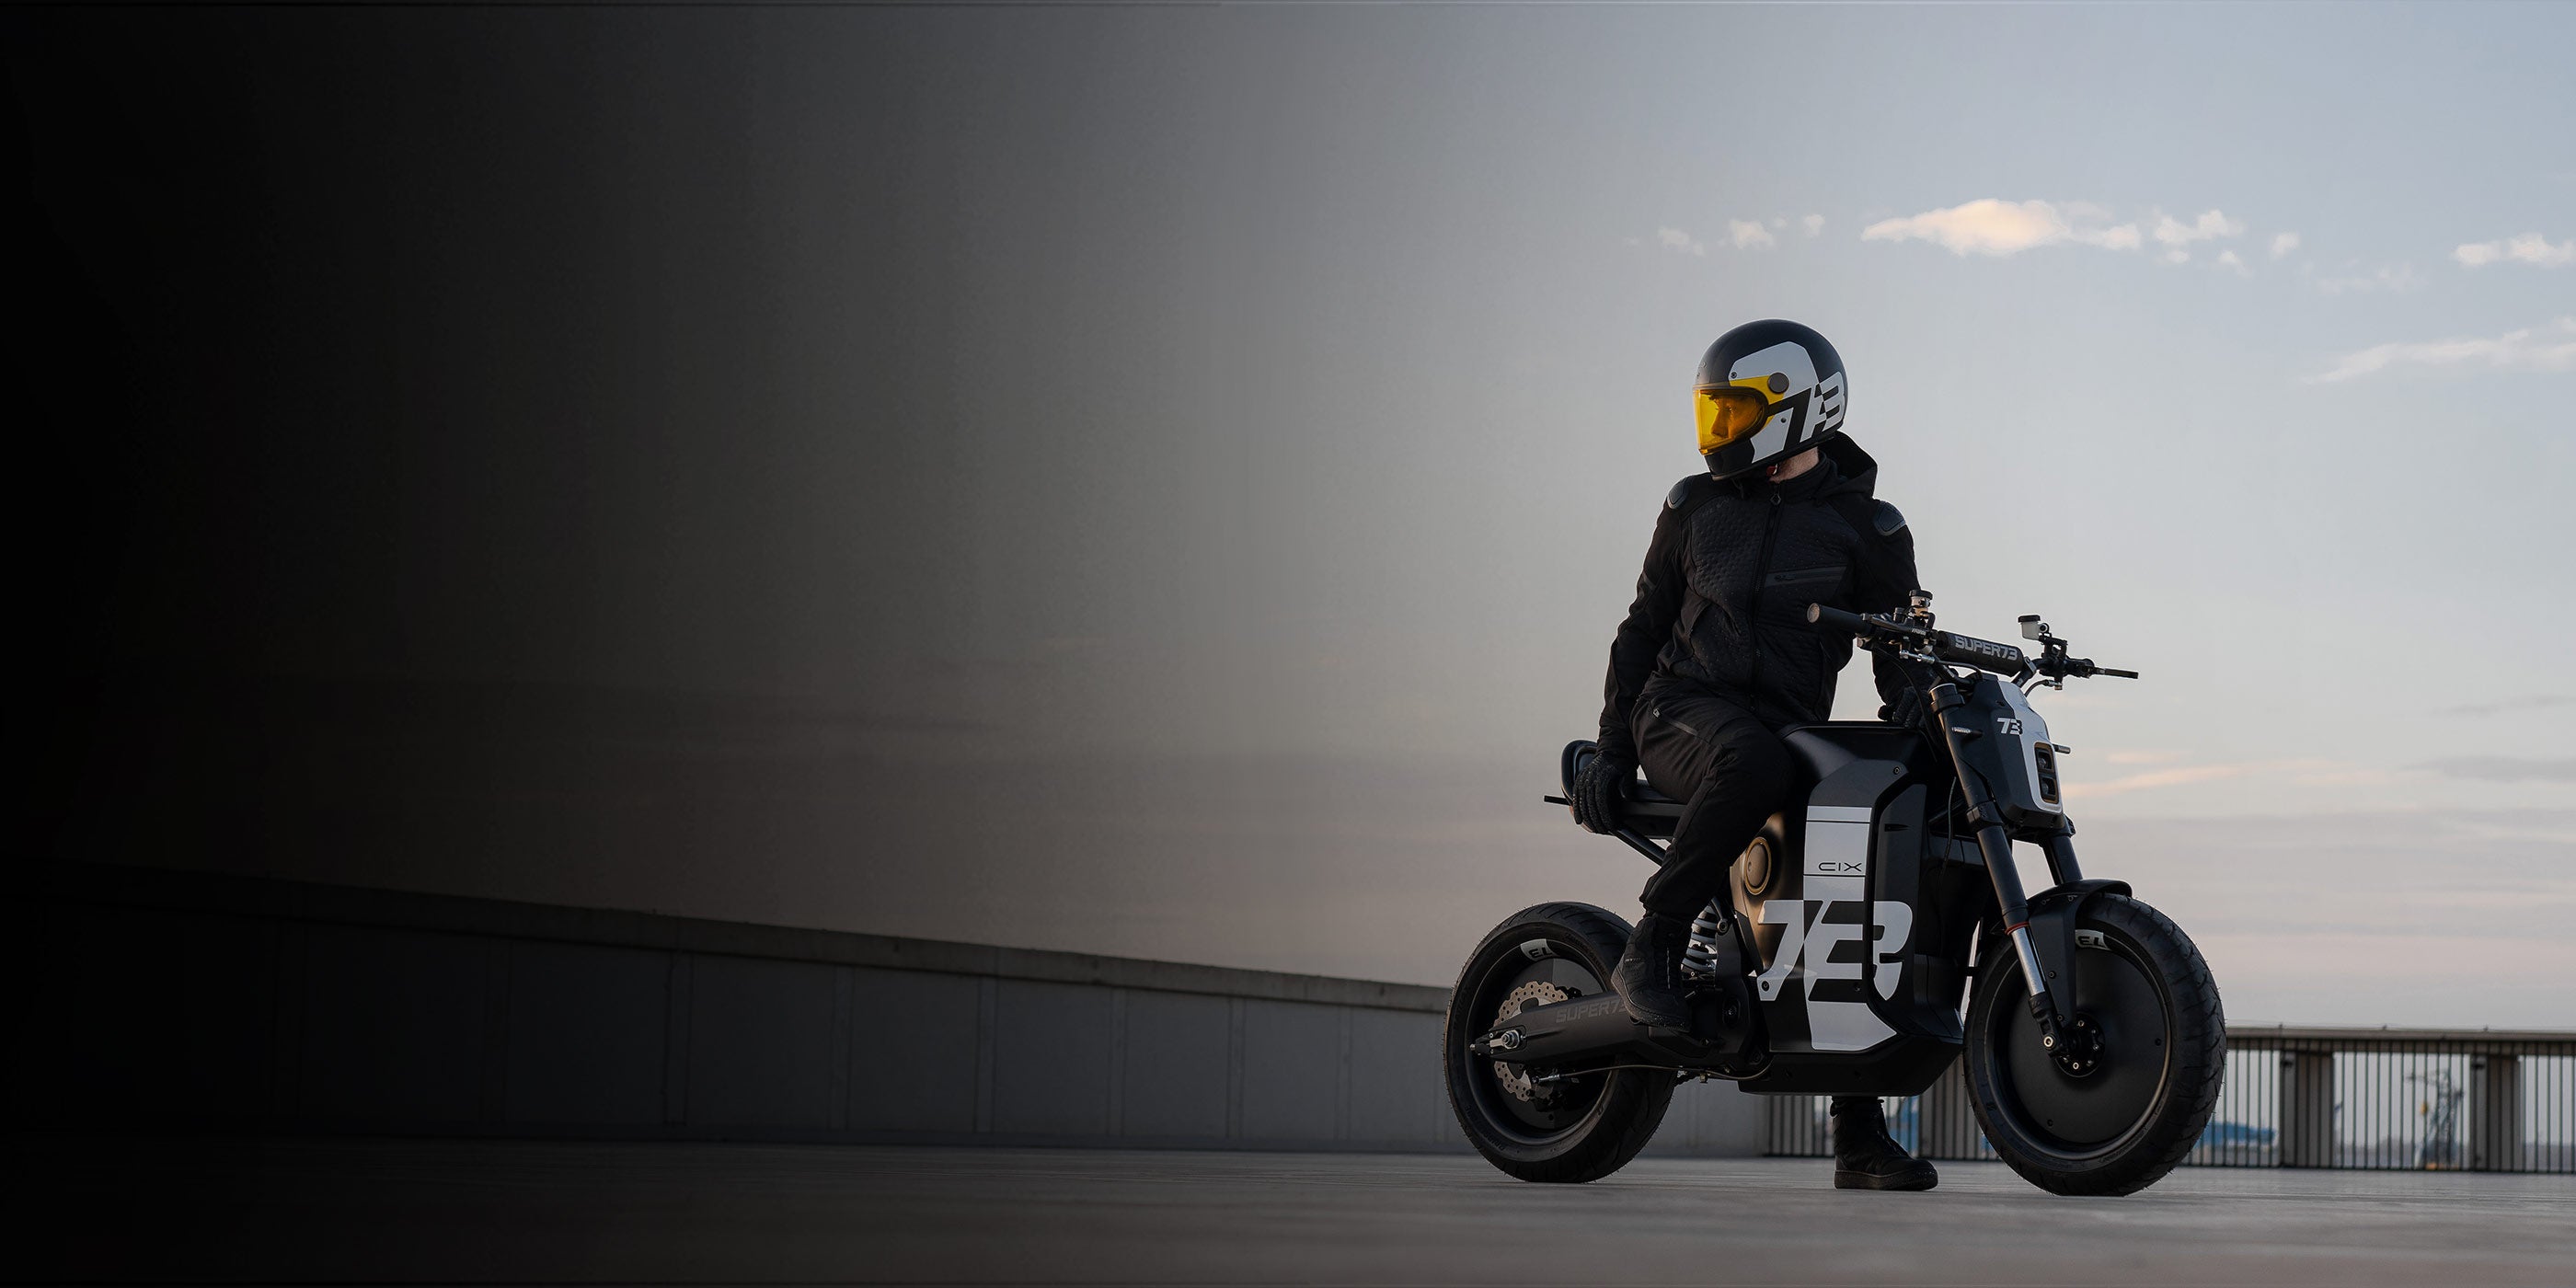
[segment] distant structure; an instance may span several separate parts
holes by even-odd
[[[2447,1070],[2437,1069],[2428,1073],[2409,1075],[2407,1081],[2426,1083],[2431,1096],[2419,1109],[2419,1114],[2429,1119],[2417,1153],[2416,1166],[2429,1170],[2454,1170],[2463,1166],[2458,1135],[2459,1109],[2465,1094]]]
[[[2254,1125],[2238,1121],[2214,1119],[2204,1127],[2198,1146],[2205,1150],[2236,1149],[2270,1149],[2274,1146],[2277,1134],[2274,1128]]]

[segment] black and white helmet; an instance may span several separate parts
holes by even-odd
[[[1817,445],[1839,433],[1844,419],[1846,385],[1842,360],[1830,343],[1814,330],[1794,322],[1774,319],[1747,323],[1724,334],[1707,350],[1700,364],[1694,396],[1700,448],[1711,475],[1722,480],[1756,470]]]

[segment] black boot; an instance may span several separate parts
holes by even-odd
[[[1937,1171],[1930,1162],[1909,1156],[1888,1134],[1880,1103],[1876,1097],[1837,1096],[1830,1103],[1829,1110],[1836,1168],[1836,1188],[1912,1191],[1929,1190],[1937,1185]]]
[[[1682,994],[1681,965],[1689,943],[1689,922],[1649,912],[1640,918],[1612,976],[1611,987],[1620,996],[1632,1018],[1646,1025],[1688,1031],[1693,1025]]]

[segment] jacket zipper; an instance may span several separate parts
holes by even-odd
[[[1768,494],[1769,506],[1762,546],[1753,580],[1751,601],[1749,607],[1748,635],[1753,640],[1753,664],[1748,682],[1748,699],[1758,701],[1759,685],[1765,654],[1759,633],[1761,624],[1760,603],[1765,590],[1781,512],[1781,499],[1775,490]]]

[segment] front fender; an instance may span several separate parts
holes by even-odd
[[[2119,880],[2089,879],[2059,885],[2028,899],[2028,926],[2034,954],[2042,967],[2044,984],[2059,1026],[2071,1026],[2083,1000],[2078,994],[2079,977],[2072,967],[2077,949],[2075,938],[2078,920],[2085,905],[2105,894],[2129,895],[2132,887]]]

